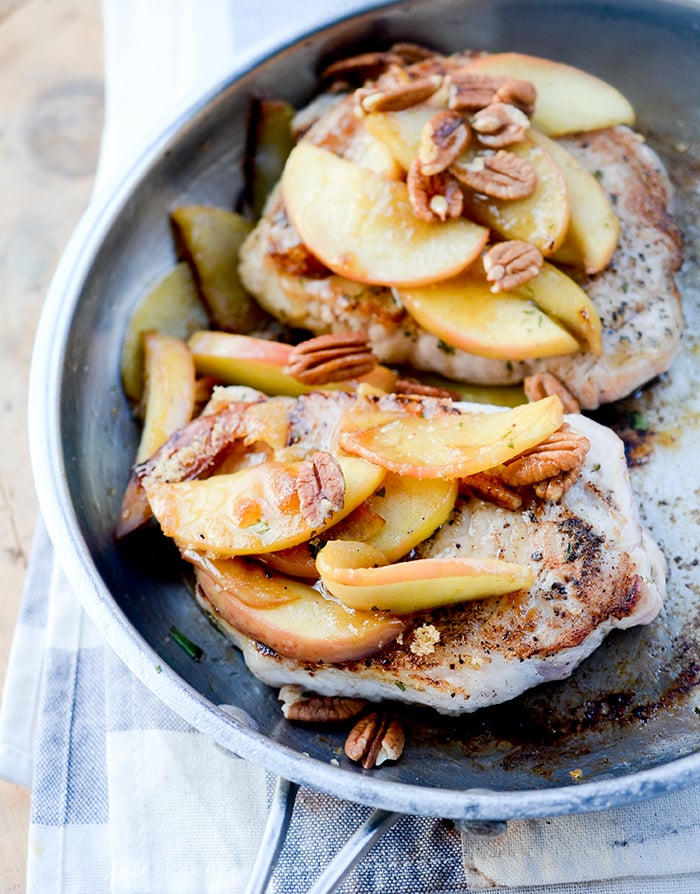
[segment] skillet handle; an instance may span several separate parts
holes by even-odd
[[[265,894],[290,827],[298,785],[278,777],[268,818],[255,862],[244,894]],[[336,855],[309,890],[307,894],[333,894],[343,881],[374,845],[400,818],[402,814],[376,809],[357,830]]]

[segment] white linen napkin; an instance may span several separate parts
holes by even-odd
[[[33,787],[27,894],[192,894],[235,894],[244,890],[264,823],[272,780],[260,769],[229,756],[158,701],[116,658],[90,622],[54,558],[41,522],[37,530],[0,711],[0,777]],[[505,836],[492,840],[462,837],[450,823],[425,818],[403,817],[338,889],[343,892],[426,892],[444,894],[504,886],[513,894],[692,894],[700,891],[700,787],[649,802],[592,815],[510,823]],[[95,193],[107,188],[181,101],[218,80],[230,68],[236,53],[288,22],[297,5],[284,0],[149,0],[103,0],[107,88],[105,134]],[[368,809],[302,788],[271,890],[286,894],[304,893],[351,832],[368,816]],[[361,2],[304,2],[303,20],[348,9]]]

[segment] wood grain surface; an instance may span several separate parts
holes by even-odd
[[[97,158],[102,121],[102,44],[100,0],[0,0],[0,58],[3,72],[0,82],[0,249],[0,381],[2,385],[2,409],[0,439],[0,579],[3,583],[0,605],[0,688],[4,682],[7,660],[38,508],[28,456],[27,395],[32,342],[46,289],[61,252],[88,201]],[[25,891],[25,883],[30,802],[28,790],[0,780],[0,893],[13,894]]]

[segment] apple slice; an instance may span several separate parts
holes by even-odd
[[[316,578],[315,556],[320,542],[329,538],[343,540],[361,541],[378,550],[390,561],[396,561],[429,536],[450,517],[457,495],[457,482],[452,480],[408,478],[388,472],[380,488],[348,516],[328,530],[313,544],[306,542],[286,550],[267,554],[260,559],[281,573],[304,578]]]
[[[562,403],[555,395],[504,411],[449,413],[423,416],[378,408],[376,404],[364,401],[344,415],[338,437],[339,442],[343,449],[400,475],[419,478],[461,478],[499,465],[540,443],[561,426],[563,419]]]
[[[592,301],[586,293],[573,279],[553,265],[545,262],[539,274],[533,279],[514,290],[510,294],[530,298],[543,311],[563,324],[581,343],[584,347],[597,357],[602,353],[602,325],[600,317]]]
[[[263,643],[285,657],[303,661],[336,663],[361,659],[376,653],[401,634],[405,624],[398,618],[386,613],[352,610],[303,583],[288,579],[233,558],[227,568],[226,577],[231,586],[223,586],[221,580],[211,576],[199,567],[195,572],[200,591],[199,598],[220,623]],[[257,592],[267,604],[252,604],[251,591]],[[277,599],[281,591],[294,593],[294,599]]]
[[[135,462],[142,462],[152,455],[172,434],[190,421],[194,409],[195,393],[195,370],[192,356],[187,346],[182,340],[155,332],[147,332],[144,336],[145,370],[145,412],[143,428]]]
[[[122,384],[127,397],[135,403],[142,398],[144,383],[144,353],[143,334],[148,331],[156,331],[185,340],[195,331],[206,328],[209,324],[209,316],[200,298],[191,270],[186,262],[180,262],[170,271],[146,294],[130,317],[122,348],[121,367]]]
[[[203,330],[192,335],[188,343],[199,375],[212,375],[225,384],[245,385],[270,395],[297,396],[315,390],[354,390],[358,383],[364,383],[385,391],[392,391],[397,375],[386,367],[378,365],[370,373],[358,378],[311,387],[303,385],[285,370],[293,346],[284,343],[248,336],[208,330]]]
[[[422,105],[417,105],[397,112],[372,112],[362,119],[368,132],[384,144],[395,159],[406,172],[412,163],[418,156],[422,131],[425,125],[438,113],[438,109]]]
[[[551,254],[563,243],[569,227],[570,213],[568,196],[565,179],[560,166],[549,151],[526,138],[520,142],[507,147],[507,151],[513,153],[527,162],[535,169],[537,176],[537,185],[532,195],[522,199],[512,200],[496,199],[468,189],[464,191],[465,213],[493,230],[505,239],[522,240],[536,246],[545,256]],[[476,150],[471,146],[452,164],[452,169],[459,177],[459,167],[473,161]]]
[[[596,178],[574,156],[558,143],[532,128],[529,135],[532,141],[550,153],[558,163],[565,177],[570,210],[570,222],[564,243],[550,256],[555,261],[583,268],[587,274],[593,274],[605,269],[610,261],[618,242],[620,223],[607,196]]]
[[[253,224],[241,215],[223,208],[204,205],[186,205],[175,208],[171,213],[171,223],[178,250],[190,265],[200,293],[216,328],[234,332],[246,332],[261,328],[269,322],[269,317],[243,287],[238,272],[238,256],[241,245],[253,229]]]
[[[532,82],[537,89],[537,98],[532,123],[550,136],[597,129],[622,124],[633,125],[635,118],[633,107],[619,91],[608,83],[575,67],[555,61],[514,52],[491,54],[478,58],[469,64],[468,71],[477,74],[509,77]]]
[[[489,558],[432,558],[389,564],[381,552],[364,543],[348,541],[330,541],[319,553],[316,561],[319,573],[327,590],[351,608],[385,610],[397,615],[403,615],[447,605],[510,593],[532,586],[535,577],[531,567]]]
[[[381,485],[367,500],[365,504],[369,510],[368,521],[363,532],[361,521],[354,531],[354,539],[365,543],[381,552],[389,562],[393,562],[405,555],[418,544],[433,534],[448,518],[453,509],[457,495],[457,482],[453,480],[431,479],[423,480],[387,473]],[[372,526],[372,516],[377,516],[384,521],[384,525]]]
[[[444,279],[457,273],[477,258],[488,238],[488,230],[462,218],[435,223],[419,220],[411,208],[405,183],[387,179],[307,142],[301,142],[292,152],[285,168],[282,185],[284,199],[289,216],[310,251],[335,272],[352,280],[388,285],[417,285]]]
[[[484,276],[479,276],[481,265],[475,264],[471,270],[449,280],[426,286],[398,290],[399,298],[413,319],[424,329],[456,348],[481,356],[509,360],[518,360],[567,354],[579,351],[579,345],[569,332],[539,309],[536,303],[536,278],[526,285],[508,292],[493,294]]]
[[[309,539],[347,515],[377,489],[385,474],[384,469],[354,457],[337,457],[345,479],[344,506],[313,529],[300,512],[297,481],[300,463],[268,461],[233,473],[216,475],[204,480],[169,483],[145,478],[144,486],[152,511],[166,536],[173,538],[181,549],[198,549],[216,558],[268,552],[288,548]]]

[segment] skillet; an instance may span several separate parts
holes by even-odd
[[[226,81],[201,98],[157,139],[114,193],[88,211],[72,239],[51,286],[37,337],[30,388],[32,460],[42,512],[69,579],[106,641],[144,683],[182,717],[226,749],[293,781],[384,810],[461,819],[500,820],[598,810],[673,790],[700,779],[700,637],[697,620],[698,483],[693,481],[699,423],[697,349],[699,238],[693,214],[700,186],[700,69],[700,6],[690,2],[557,2],[553,0],[412,0],[378,5],[246,59]],[[505,706],[450,720],[418,709],[399,708],[411,733],[400,762],[366,772],[342,758],[343,733],[291,726],[282,717],[275,692],[250,676],[237,650],[212,627],[194,603],[172,548],[156,538],[135,555],[117,549],[112,533],[139,433],[118,381],[121,344],[130,314],[146,292],[175,262],[167,211],[187,201],[235,206],[240,193],[250,97],[263,92],[303,105],[318,88],[317,74],[331,58],[411,39],[447,52],[460,49],[517,50],[569,62],[611,81],[637,108],[639,127],[666,163],[677,189],[677,217],[686,237],[686,261],[678,280],[686,305],[688,336],[671,373],[599,415],[628,440],[632,479],[644,520],[670,559],[666,610],[652,626],[613,636],[566,682],[545,685]],[[201,661],[193,662],[169,635],[174,625],[205,650]]]

